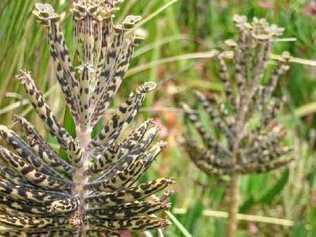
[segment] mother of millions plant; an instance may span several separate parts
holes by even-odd
[[[76,137],[71,136],[52,113],[42,94],[37,88],[29,72],[21,71],[16,77],[24,86],[35,110],[50,132],[57,140],[61,148],[67,152],[71,162],[65,161],[44,139],[32,124],[22,117],[16,116],[15,121],[23,131],[23,137],[5,126],[0,125],[0,136],[9,147],[0,146],[1,165],[0,170],[0,236],[59,236],[120,236],[120,230],[142,230],[166,227],[168,221],[154,214],[168,208],[168,192],[164,192],[160,197],[155,196],[156,193],[167,188],[173,181],[163,178],[145,183],[137,184],[138,179],[149,167],[164,146],[163,141],[152,145],[158,130],[152,120],[148,120],[125,136],[121,135],[126,125],[132,122],[144,100],[145,94],[155,88],[154,83],[144,83],[122,103],[109,118],[104,121],[105,125],[94,139],[91,135],[93,129],[103,116],[120,86],[129,64],[135,46],[139,43],[140,39],[132,29],[141,18],[137,16],[127,16],[121,24],[113,24],[113,14],[120,0],[74,0],[73,5],[73,18],[75,29],[76,46],[77,65],[72,62],[60,25],[60,17],[49,4],[36,4],[33,12],[42,25],[48,29],[48,36],[51,53],[56,66],[56,76],[76,125]]]
[[[237,216],[239,204],[239,190],[240,176],[255,173],[262,173],[277,169],[288,164],[293,159],[288,157],[290,150],[284,143],[285,130],[277,121],[277,116],[283,104],[283,100],[273,96],[280,77],[289,69],[288,62],[290,57],[288,53],[283,53],[280,60],[276,63],[270,74],[267,70],[274,39],[282,34],[283,30],[275,25],[270,25],[263,19],[254,18],[252,22],[248,22],[245,16],[235,16],[234,21],[239,33],[237,41],[229,40],[225,41],[225,51],[217,53],[220,69],[220,78],[223,82],[224,88],[222,96],[216,95],[211,96],[197,91],[196,96],[210,119],[212,129],[206,130],[203,124],[201,114],[184,103],[185,118],[193,125],[203,141],[202,147],[193,139],[189,128],[185,136],[185,148],[195,165],[208,175],[223,176],[229,176],[229,200],[228,211],[229,217],[227,231],[227,237],[236,236],[237,226]],[[228,67],[227,61],[232,60],[233,68]]]

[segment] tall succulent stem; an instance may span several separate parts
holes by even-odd
[[[240,192],[240,175],[236,172],[234,172],[230,177],[229,190],[228,211],[228,226],[226,236],[228,237],[232,237],[236,236],[236,235],[238,224],[237,216],[239,208]],[[233,155],[232,157],[234,164],[238,164],[239,161],[240,163],[240,142],[242,138],[244,131],[244,124],[242,120],[238,120],[240,121],[237,121],[235,131],[238,131],[236,135],[236,138],[233,147]],[[238,113],[242,113],[239,110]]]
[[[76,181],[74,185],[74,193],[78,193],[81,206],[78,210],[78,214],[83,218],[84,216],[84,210],[86,209],[85,196],[86,192],[84,192],[84,188],[89,182],[89,176],[84,174],[88,171],[89,167],[90,159],[89,161],[90,153],[88,147],[91,141],[91,135],[90,129],[88,129],[82,130],[80,126],[77,130],[78,140],[83,150],[83,154],[82,163],[80,163],[78,168],[74,170],[74,174],[73,176]],[[83,223],[83,219],[82,219],[80,225],[81,229],[80,233],[81,231],[85,237],[86,231],[85,225],[81,224]]]
[[[239,207],[240,193],[239,186],[240,188],[240,176],[237,174],[233,174],[230,181],[229,188],[229,198],[228,217],[228,226],[226,236],[228,237],[232,237],[236,236],[236,234],[238,223],[237,216]]]

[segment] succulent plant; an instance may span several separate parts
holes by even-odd
[[[232,211],[237,213],[238,202],[237,198],[238,186],[238,176],[253,173],[259,173],[271,171],[287,165],[293,159],[289,156],[291,149],[284,144],[285,130],[278,122],[277,117],[283,104],[283,99],[273,95],[278,84],[279,78],[287,72],[289,68],[290,55],[285,51],[273,68],[272,73],[268,73],[268,63],[270,59],[273,41],[282,34],[283,30],[275,25],[269,25],[266,20],[254,18],[252,22],[248,22],[245,16],[235,16],[234,21],[239,33],[237,41],[231,40],[225,41],[225,50],[216,54],[219,64],[219,76],[223,84],[223,93],[219,95],[215,94],[211,95],[199,92],[195,92],[197,99],[210,121],[209,129],[204,127],[200,113],[186,104],[183,105],[186,120],[195,127],[203,143],[202,147],[193,137],[190,128],[185,136],[184,146],[190,157],[197,167],[208,175],[223,176],[231,176],[231,192],[230,197],[234,206]],[[232,67],[227,66],[228,61],[232,63]],[[233,233],[227,236],[234,236]]]
[[[120,0],[75,0],[73,4],[73,15],[76,43],[76,54],[80,59],[78,65],[72,63],[72,55],[67,48],[60,24],[60,17],[49,4],[37,3],[33,12],[42,25],[47,28],[51,54],[56,66],[56,76],[76,126],[76,136],[74,137],[61,125],[46,102],[42,94],[37,88],[29,72],[21,71],[16,77],[23,85],[37,114],[45,124],[48,130],[57,140],[60,146],[68,155],[70,161],[63,160],[58,151],[54,150],[37,130],[34,125],[22,117],[16,116],[15,123],[23,132],[22,137],[4,125],[0,126],[0,136],[8,148],[0,146],[1,165],[0,170],[0,236],[120,236],[120,230],[141,230],[165,227],[168,223],[163,217],[155,214],[168,207],[168,190],[159,196],[154,195],[166,188],[174,181],[164,178],[144,183],[138,183],[138,179],[150,166],[164,146],[163,142],[153,143],[159,129],[152,120],[146,121],[136,128],[126,131],[125,127],[132,122],[143,102],[146,94],[155,88],[155,83],[146,83],[137,88],[115,111],[107,120],[103,116],[120,86],[127,70],[135,47],[141,40],[134,32],[133,26],[142,18],[135,16],[127,16],[121,24],[113,24],[114,12]],[[100,120],[104,120],[104,128],[92,139],[92,130]]]

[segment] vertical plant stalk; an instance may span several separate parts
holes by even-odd
[[[235,237],[238,225],[237,214],[238,214],[240,197],[240,176],[237,174],[231,175],[231,179],[229,185],[229,193],[228,212],[228,226],[227,230],[226,237]]]
[[[88,149],[88,148],[91,141],[91,135],[90,129],[84,129],[84,130],[80,127],[78,127],[77,132],[79,144],[81,145],[83,151],[82,160],[82,165],[79,166],[75,171],[73,175],[73,179],[77,182],[74,183],[73,193],[79,193],[79,198],[81,206],[78,209],[73,215],[74,218],[79,215],[80,217],[86,208],[87,208],[85,200],[87,197],[86,193],[84,191],[84,187],[88,185],[89,181],[89,176],[85,175],[84,175],[89,168],[90,159],[89,161],[90,153]],[[82,233],[84,237],[86,234],[86,225],[83,225],[83,220],[82,220],[78,223],[81,229],[79,233]]]
[[[235,173],[231,174],[230,178],[229,187],[228,211],[228,226],[227,228],[226,237],[235,237],[238,227],[238,221],[237,216],[239,208],[240,196],[240,176],[236,171]],[[236,130],[239,130],[235,142],[233,146],[233,154],[232,161],[233,159],[234,164],[238,164],[239,161],[240,163],[240,143],[244,129],[242,120],[239,120],[236,124]],[[237,112],[240,113],[240,111]]]

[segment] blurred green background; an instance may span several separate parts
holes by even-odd
[[[209,51],[221,45],[225,39],[233,37],[235,31],[232,21],[233,14],[244,14],[250,17],[265,17],[271,22],[285,28],[284,38],[295,38],[295,41],[276,41],[274,52],[288,51],[297,58],[312,60],[316,60],[316,5],[315,1],[289,0],[262,1],[190,0],[178,0],[144,25],[142,29],[147,36],[145,42],[138,47],[124,83],[114,104],[116,104],[134,88],[143,81],[159,81],[159,89],[148,97],[145,106],[137,118],[154,117],[161,125],[161,137],[168,142],[168,146],[144,179],[162,176],[173,177],[177,182],[174,187],[175,193],[172,197],[172,211],[175,217],[183,226],[173,224],[165,232],[165,236],[183,236],[183,228],[192,235],[197,237],[224,236],[226,218],[218,217],[226,207],[226,183],[213,177],[208,177],[200,172],[191,163],[179,144],[183,127],[180,102],[190,100],[193,89],[210,90],[219,90],[215,64],[212,59],[207,59]],[[316,141],[316,122],[315,118],[316,106],[316,67],[307,64],[293,63],[290,71],[284,79],[281,86],[289,96],[289,108],[284,116],[284,123],[288,128],[295,155],[297,159],[288,169],[266,174],[243,177],[241,187],[242,196],[240,213],[255,215],[249,221],[240,221],[238,236],[279,236],[312,237],[316,236],[316,161],[315,157]],[[62,121],[64,112],[63,100],[54,76],[54,68],[49,53],[46,34],[42,27],[37,24],[31,14],[35,0],[0,0],[0,115],[1,123],[11,125],[12,114],[17,113],[22,114],[33,120],[39,129],[45,132],[37,116],[33,113],[22,89],[13,76],[23,67],[32,72],[39,88],[46,92],[47,100]],[[117,20],[127,14],[148,16],[170,2],[170,0],[126,0],[117,14]],[[64,22],[66,39],[71,50],[73,44],[71,19],[69,12],[70,1],[64,0],[57,1],[45,0],[56,6],[59,12],[66,12]],[[262,216],[293,220],[285,227],[280,219],[273,224],[262,223]]]

